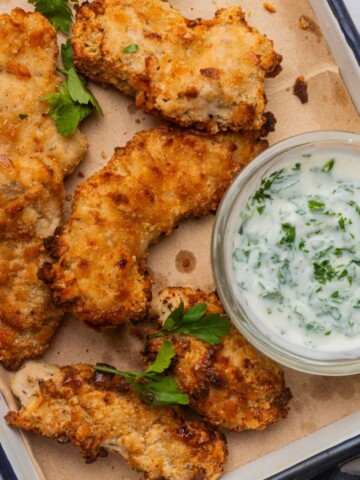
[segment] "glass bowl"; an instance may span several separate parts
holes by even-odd
[[[212,235],[211,256],[212,268],[217,291],[224,308],[235,326],[247,339],[257,349],[280,363],[294,369],[309,373],[325,375],[346,375],[360,373],[360,323],[358,334],[351,336],[350,345],[341,346],[341,342],[333,342],[335,346],[328,349],[323,337],[321,348],[311,347],[293,340],[296,336],[286,338],[280,333],[275,331],[272,322],[259,305],[256,300],[249,304],[235,278],[233,263],[234,237],[241,224],[240,216],[259,188],[263,179],[283,168],[292,168],[297,162],[307,168],[306,163],[309,158],[338,158],[340,167],[342,161],[347,162],[348,169],[346,174],[355,175],[360,186],[360,134],[337,131],[317,131],[294,136],[278,143],[264,151],[240,172],[226,193],[217,211]],[[360,306],[360,260],[359,269],[354,278],[358,282]],[[360,223],[360,190],[357,194],[359,207],[358,215]],[[360,242],[359,244],[358,258],[360,259]]]

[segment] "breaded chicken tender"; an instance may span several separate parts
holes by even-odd
[[[55,263],[46,263],[41,271],[41,277],[52,288],[56,305],[70,312],[88,324],[100,327],[113,327],[131,319],[138,320],[145,318],[148,312],[152,285],[146,266],[149,245],[153,244],[163,235],[168,235],[181,219],[191,216],[200,217],[216,209],[226,189],[240,169],[267,146],[267,142],[260,140],[258,132],[241,135],[234,134],[211,137],[175,129],[159,128],[137,133],[124,148],[118,148],[107,166],[80,185],[75,192],[71,215],[66,224],[47,240],[46,245]]]
[[[60,80],[56,73],[56,64],[58,53],[56,32],[44,17],[37,13],[27,13],[17,8],[9,14],[0,15],[0,361],[8,368],[17,369],[24,359],[39,357],[48,346],[63,313],[52,305],[50,289],[36,277],[39,266],[48,259],[42,240],[49,236],[60,223],[64,193],[63,178],[73,170],[87,152],[86,138],[79,132],[68,138],[61,137],[56,130],[55,124],[46,114],[50,106],[41,99],[44,95],[57,90]]]
[[[20,399],[22,408],[18,413],[11,411],[5,417],[10,426],[31,430],[46,437],[56,439],[61,443],[71,443],[80,449],[82,454],[90,461],[104,454],[104,449],[119,453],[124,457],[131,468],[144,472],[144,478],[148,480],[214,480],[220,478],[227,455],[227,449],[225,439],[219,431],[201,421],[186,421],[179,410],[163,407],[154,409],[141,401],[136,394],[132,392],[123,377],[96,372],[91,365],[78,364],[73,366],[57,367],[29,361],[26,367],[17,373],[12,383],[12,391]]]
[[[211,345],[195,337],[184,334],[172,334],[164,337],[171,342],[176,352],[176,360],[170,368],[170,372],[176,379],[180,389],[190,397],[190,406],[210,423],[230,430],[239,431],[246,429],[263,429],[288,415],[289,402],[292,397],[290,390],[286,387],[282,368],[273,361],[265,357],[255,350],[233,326],[230,331],[222,340],[221,344]],[[215,293],[207,294],[203,291],[180,288],[165,288],[152,303],[153,314],[158,317],[160,324],[164,323],[170,312],[179,306],[181,299],[184,304],[184,310],[198,303],[207,303],[207,313],[217,313],[224,315],[223,307]],[[151,362],[156,356],[164,339],[162,337],[148,338],[144,352],[147,362]]]
[[[235,131],[260,129],[266,121],[264,113],[266,102],[264,90],[264,79],[266,75],[271,75],[280,64],[281,56],[274,51],[273,42],[246,23],[244,12],[237,6],[219,9],[212,20],[190,20],[181,16],[180,12],[161,0],[96,0],[90,3],[86,1],[77,11],[72,40],[75,64],[78,70],[94,81],[111,84],[126,94],[135,96],[136,106],[151,114],[158,115],[181,126],[190,126],[212,133],[229,130]]]

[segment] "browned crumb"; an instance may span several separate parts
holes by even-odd
[[[104,151],[101,152],[101,157],[104,159],[108,158],[107,157],[106,152]]]
[[[78,171],[78,177],[80,178],[84,178],[85,177],[84,173],[80,171],[79,173]]]
[[[299,28],[313,33],[318,37],[321,37],[321,31],[319,27],[315,21],[311,18],[306,15],[301,15],[299,18]]]
[[[271,13],[276,13],[277,11],[275,7],[271,3],[267,2],[263,2],[263,7],[268,11]]]
[[[293,95],[297,96],[300,100],[302,104],[307,103],[308,101],[307,83],[304,78],[304,76],[300,76],[296,78],[293,88]]]
[[[299,28],[305,30],[307,30],[310,26],[309,18],[307,16],[303,15],[301,15],[299,19]]]
[[[65,200],[67,201],[71,201],[72,200],[72,196],[73,195],[69,194],[65,196]]]

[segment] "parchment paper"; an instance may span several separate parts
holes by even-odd
[[[270,144],[295,134],[313,130],[328,129],[348,130],[360,133],[360,119],[343,84],[336,65],[318,28],[307,30],[299,29],[299,16],[304,15],[314,18],[306,0],[270,0],[278,11],[272,14],[264,9],[262,0],[241,0],[241,4],[250,23],[274,40],[277,51],[283,55],[282,74],[266,81],[268,109],[274,113],[278,121],[275,132],[269,136]],[[360,376],[336,378],[313,376],[287,370],[286,379],[294,396],[288,418],[262,432],[226,433],[230,454],[225,471],[230,471],[266,454],[360,409]],[[166,286],[187,286],[209,290],[214,288],[210,264],[210,238],[213,216],[202,219],[185,221],[171,236],[163,240],[151,250],[149,262],[154,281],[154,293]],[[79,172],[87,177],[109,160],[115,146],[122,146],[137,131],[156,125],[160,122],[134,109],[133,100],[112,89],[90,85],[105,113],[104,119],[94,115],[83,123],[82,129],[89,138],[90,148],[86,159],[67,183],[67,190],[70,195],[75,185],[83,181]],[[67,317],[44,357],[45,361],[61,364],[80,362],[106,362],[124,369],[142,369],[138,356],[143,342],[131,333],[132,326],[123,326],[115,332],[101,334],[93,331],[77,321]],[[120,456],[111,455],[87,466],[74,447],[61,445],[28,433],[28,439],[33,453],[47,480],[93,479],[110,480],[141,479],[143,475],[130,471]],[[236,2],[220,0],[169,0],[189,18],[212,17],[216,9]],[[309,103],[303,105],[292,93],[293,82],[298,75],[303,75],[308,82]],[[0,0],[0,12],[6,12],[17,5],[31,11],[25,0]],[[183,256],[190,259],[190,267],[181,268]],[[1,370],[2,379],[6,383],[10,375]],[[14,401],[7,390],[7,397],[14,406]]]

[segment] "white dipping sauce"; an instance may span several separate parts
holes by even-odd
[[[360,348],[360,168],[349,155],[321,151],[321,154],[305,154],[291,164],[263,179],[260,187],[239,214],[232,244],[232,274],[238,287],[237,292],[256,315],[271,331],[286,341],[302,347],[331,352]]]

